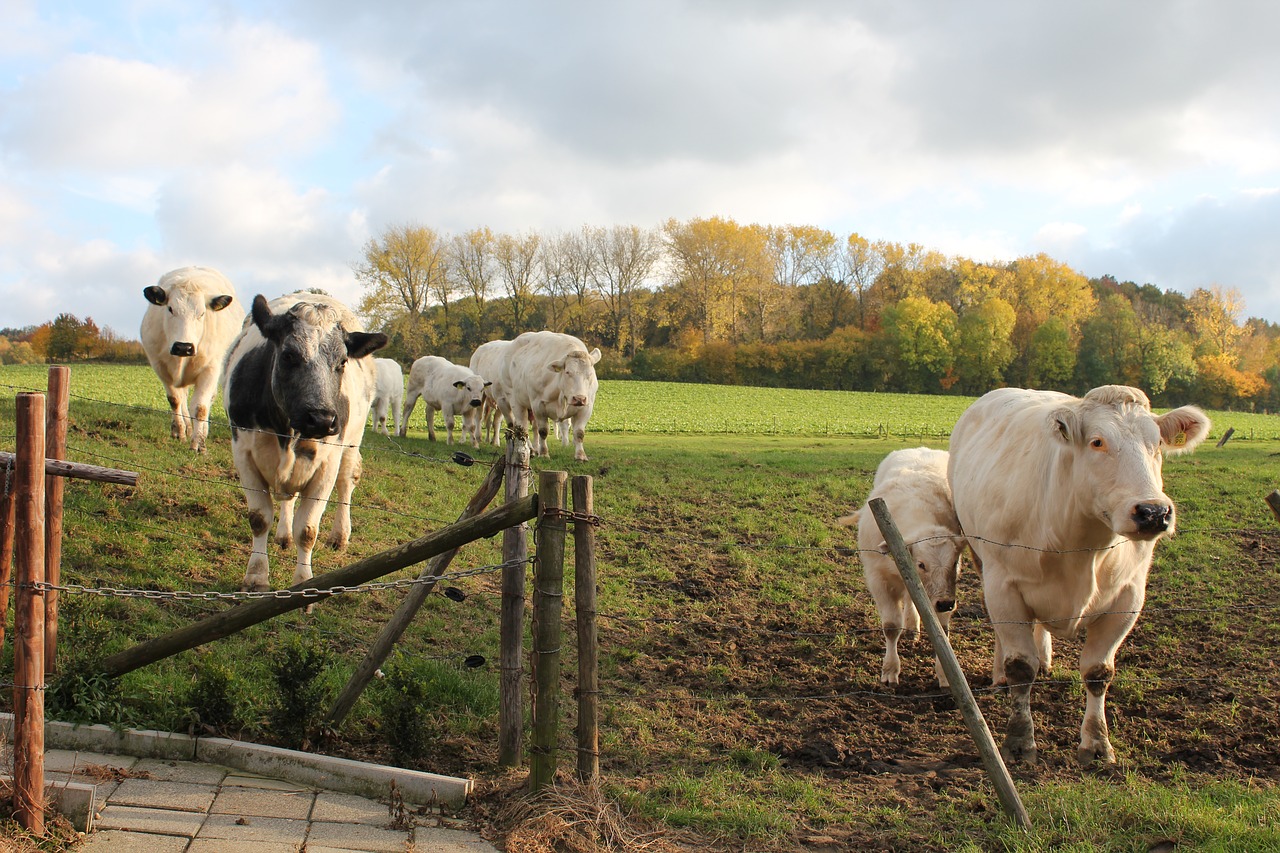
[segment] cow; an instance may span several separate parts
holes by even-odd
[[[947,480],[947,451],[923,447],[893,451],[879,464],[867,501],[881,497],[906,543],[943,630],[947,632],[956,601],[956,588],[964,543]],[[900,664],[898,642],[902,632],[919,632],[920,618],[873,514],[865,505],[859,510],[836,520],[845,527],[857,526],[857,543],[865,580],[879,613],[886,645],[880,680],[890,686],[899,684]],[[935,672],[940,686],[949,686],[941,665],[935,657]]]
[[[392,433],[388,431],[388,412],[391,413],[396,434],[400,432],[401,411],[404,397],[404,375],[400,364],[393,359],[375,358],[373,362],[375,367],[375,392],[372,404],[375,430],[389,437]]]
[[[498,403],[509,425],[533,424],[531,453],[548,458],[548,421],[572,420],[575,460],[584,461],[588,459],[583,446],[586,425],[593,411],[598,385],[594,366],[602,356],[598,348],[589,351],[581,340],[571,335],[547,331],[525,332],[516,337],[504,353],[497,380],[503,391]]]
[[[1156,541],[1175,530],[1175,506],[1163,490],[1163,456],[1193,451],[1206,437],[1212,424],[1200,409],[1187,405],[1157,416],[1139,388],[1109,384],[1090,390],[1082,399],[1056,392],[1007,388],[990,391],[960,416],[951,435],[948,474],[957,515],[981,573],[987,610],[995,631],[993,683],[1010,687],[1011,711],[1001,752],[1007,762],[1036,761],[1037,750],[1030,708],[1031,688],[1037,674],[1048,674],[1052,664],[1052,637],[1067,638],[1085,633],[1078,667],[1087,695],[1077,759],[1081,765],[1115,762],[1104,713],[1106,693],[1113,678],[1116,652],[1134,625],[1143,606],[1148,574]]]
[[[436,441],[434,415],[436,410],[441,411],[447,432],[447,443],[453,445],[454,419],[457,414],[463,416],[463,442],[470,438],[474,446],[478,447],[479,427],[478,423],[486,379],[470,369],[439,356],[423,356],[414,362],[410,370],[402,419],[399,428],[399,435],[406,436],[410,416],[420,396],[424,403],[429,440]]]
[[[228,353],[225,371],[224,403],[231,426],[233,458],[246,499],[253,544],[242,588],[258,592],[270,589],[267,540],[273,517],[273,496],[281,500],[276,542],[284,549],[296,542],[297,560],[292,579],[294,586],[311,578],[311,556],[318,534],[320,520],[335,486],[337,506],[328,542],[335,550],[346,547],[351,534],[350,499],[362,472],[360,445],[375,389],[375,370],[371,354],[387,344],[386,334],[364,332],[354,314],[339,301],[325,295],[299,292],[268,301],[261,295],[254,297],[249,318]]]
[[[230,281],[216,269],[191,265],[167,272],[154,284],[143,289],[148,304],[141,323],[140,336],[149,363],[163,384],[172,413],[171,436],[180,441],[190,440],[191,449],[202,454],[206,448],[210,407],[220,383],[226,350],[242,325],[245,313]],[[188,406],[188,389],[192,389],[190,410]]]
[[[501,446],[501,435],[498,427],[501,414],[501,408],[497,401],[502,392],[500,381],[500,368],[505,350],[510,346],[511,341],[501,340],[493,340],[480,345],[471,356],[469,363],[470,369],[487,380],[484,392],[480,421],[484,429],[483,440],[496,446]]]

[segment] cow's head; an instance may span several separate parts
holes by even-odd
[[[1115,534],[1134,539],[1149,540],[1174,531],[1176,520],[1174,502],[1163,492],[1162,467],[1164,455],[1193,451],[1208,435],[1211,421],[1195,406],[1186,406],[1158,416],[1152,413],[1145,393],[1129,386],[1105,386],[1091,390],[1084,398],[1056,409],[1051,416],[1051,430],[1068,452],[1061,457],[1067,492],[1062,499],[1074,501],[1077,509],[1109,526]]]
[[[195,356],[204,333],[206,311],[220,311],[228,307],[235,298],[231,295],[221,295],[209,296],[199,288],[182,281],[171,283],[167,291],[161,284],[147,286],[143,292],[146,299],[155,309],[165,312],[163,326],[169,354],[178,357],[190,357]]]
[[[581,351],[573,351],[563,358],[551,363],[548,367],[553,374],[553,382],[556,390],[557,410],[557,419],[562,420],[572,416],[586,407],[593,405],[598,383],[594,367],[601,357],[600,349],[596,348],[589,352]]]
[[[956,608],[956,589],[960,572],[961,557],[965,540],[941,526],[917,532],[918,538],[908,545],[908,550],[915,564],[923,585],[937,613],[949,613]],[[881,553],[888,554],[888,544],[878,546]]]
[[[461,392],[466,405],[473,407],[478,407],[482,405],[483,401],[484,388],[492,384],[484,380],[480,375],[473,373],[465,379],[458,380],[453,383],[453,387]]]
[[[350,403],[342,385],[348,359],[364,357],[386,345],[388,336],[380,333],[348,332],[341,327],[338,313],[332,306],[319,302],[299,302],[282,314],[273,314],[265,298],[258,294],[252,305],[251,320],[273,348],[270,388],[273,400],[285,416],[291,430],[306,438],[319,438],[337,434],[347,425]]]

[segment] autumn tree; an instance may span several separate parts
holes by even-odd
[[[586,235],[590,259],[589,272],[606,310],[605,328],[603,332],[604,344],[634,355],[637,345],[635,331],[635,300],[655,269],[661,256],[662,245],[657,233],[633,225],[614,227],[610,229],[591,229]]]
[[[1016,321],[1016,315],[1012,307],[1002,298],[991,294],[959,317],[955,353],[955,366],[962,392],[978,395],[1001,384],[1004,371],[1013,359],[1014,353],[1011,337]]]
[[[955,363],[954,343],[958,318],[947,304],[932,301],[922,296],[909,296],[886,308],[883,315],[882,332],[889,343],[899,370],[899,379],[904,390],[915,393],[940,391],[943,377],[947,375]]]
[[[1243,297],[1236,288],[1225,289],[1215,284],[1211,289],[1197,288],[1187,300],[1190,327],[1194,335],[1197,355],[1225,355],[1231,357],[1237,356],[1236,346],[1244,332],[1238,320],[1243,310]]]
[[[495,236],[488,227],[480,227],[453,237],[447,245],[448,269],[457,291],[471,300],[471,317],[474,327],[474,345],[487,340],[487,322],[486,313],[496,269],[494,252]]]
[[[1030,387],[1043,389],[1066,390],[1070,388],[1075,366],[1076,353],[1071,344],[1071,336],[1066,324],[1061,318],[1051,316],[1036,328],[1031,336],[1028,355],[1027,382]]]
[[[541,237],[535,232],[530,232],[522,236],[499,235],[493,245],[493,253],[497,271],[506,299],[506,304],[510,317],[512,331],[517,334],[523,331],[533,306],[537,284],[540,279],[541,249]]]
[[[543,239],[540,290],[546,296],[548,328],[573,334],[582,337],[586,330],[594,277],[591,241],[595,232],[604,230],[585,226],[580,231],[556,234]]]
[[[736,344],[742,327],[744,299],[749,290],[763,281],[771,280],[772,264],[762,229],[757,226],[742,226],[731,220],[714,217],[708,219],[694,219],[684,224],[671,218],[663,227],[671,264],[672,286],[684,294],[689,320],[701,331],[704,342],[719,338]]]
[[[1129,299],[1118,293],[1112,293],[1103,299],[1097,311],[1084,322],[1077,356],[1076,371],[1082,387],[1090,388],[1108,384],[1137,385],[1140,378],[1138,353],[1136,345],[1139,326],[1136,314]]]
[[[433,229],[416,225],[398,225],[387,228],[380,236],[368,240],[363,247],[361,260],[353,265],[354,274],[365,290],[357,309],[373,328],[395,328],[406,357],[434,347],[436,336],[431,333],[426,315],[433,299],[442,306],[446,338],[448,336],[450,292],[446,265],[445,240]]]

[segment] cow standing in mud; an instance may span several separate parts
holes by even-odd
[[[345,547],[351,534],[350,499],[361,474],[360,445],[375,389],[372,353],[388,343],[385,334],[361,332],[359,322],[347,307],[328,296],[298,292],[268,302],[261,294],[253,302],[250,318],[228,353],[224,399],[232,430],[233,456],[248,505],[253,542],[243,588],[258,591],[270,589],[267,541],[273,515],[273,496],[281,500],[276,540],[284,549],[297,542],[297,561],[291,582],[295,585],[311,578],[311,557],[322,515],[336,484],[337,502],[329,543],[337,550]]]
[[[1209,434],[1210,421],[1199,409],[1188,405],[1161,415],[1152,414],[1147,396],[1138,388],[1111,385],[1092,389],[1082,399],[1055,392],[1005,388],[987,393],[962,414],[952,431],[948,472],[955,508],[970,547],[980,563],[987,609],[996,634],[992,680],[1009,686],[1012,708],[1001,751],[1006,761],[1036,761],[1037,751],[1030,708],[1031,688],[1037,673],[1047,674],[1051,668],[1052,637],[1069,638],[1085,633],[1078,669],[1088,694],[1077,757],[1081,764],[1115,761],[1104,713],[1117,650],[1134,625],[1144,604],[1147,578],[1156,542],[1175,528],[1175,507],[1163,490],[1163,455],[1192,451]]]

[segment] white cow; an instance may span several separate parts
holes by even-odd
[[[502,410],[497,401],[503,390],[501,384],[500,368],[505,351],[510,345],[511,341],[501,340],[493,340],[480,345],[471,356],[470,367],[472,371],[486,379],[486,383],[480,420],[484,428],[483,440],[497,446],[501,446],[501,435],[498,427]],[[481,438],[476,436],[477,442]]]
[[[911,554],[945,633],[954,608],[963,542],[960,526],[953,507],[947,477],[948,452],[921,447],[894,451],[888,454],[878,467],[867,501],[877,497],[883,499]],[[837,520],[841,526],[858,526],[858,549],[867,586],[877,606],[886,643],[880,681],[891,686],[899,684],[900,662],[897,643],[903,631],[919,632],[920,618],[872,512],[864,505],[862,509]],[[935,672],[940,686],[949,686],[940,664],[935,657]]]
[[[429,440],[436,441],[434,415],[436,410],[440,410],[447,430],[447,444],[453,444],[454,417],[460,414],[463,418],[463,441],[471,437],[474,446],[478,447],[478,418],[486,380],[470,369],[438,356],[425,356],[416,360],[411,367],[399,434],[406,435],[410,416],[420,396],[424,402]]]
[[[400,433],[400,422],[404,396],[404,375],[400,364],[393,359],[375,358],[373,362],[375,367],[375,392],[372,404],[375,430],[389,437],[392,433],[388,431],[388,411],[393,418],[394,432]]]
[[[594,366],[602,356],[599,349],[588,350],[581,340],[570,335],[548,331],[539,331],[520,334],[505,351],[498,377],[503,393],[498,402],[508,423],[515,425],[533,424],[531,451],[537,456],[550,456],[547,441],[549,421],[572,420],[575,457],[577,461],[587,461],[584,446],[585,428],[593,410],[598,384]]]
[[[295,585],[311,578],[311,555],[317,538],[320,520],[335,485],[337,506],[329,541],[335,549],[345,548],[351,534],[350,499],[361,474],[360,446],[375,389],[375,368],[370,354],[386,344],[385,334],[361,332],[359,321],[347,307],[331,297],[309,293],[293,293],[268,302],[261,294],[254,299],[249,320],[229,350],[223,399],[231,425],[233,456],[248,505],[253,542],[243,588],[256,591],[270,589],[267,541],[273,514],[273,495],[281,499],[276,539],[281,548],[297,542],[297,560],[292,580]],[[295,517],[294,502],[302,498]]]
[[[163,384],[172,413],[171,435],[181,441],[190,435],[191,449],[204,453],[207,438],[209,411],[220,380],[227,348],[240,329],[245,313],[230,281],[215,269],[193,266],[173,270],[163,275],[156,284],[146,287],[143,292],[148,304],[140,328],[141,341],[148,360]],[[188,388],[194,388],[188,409]]]
[[[1145,394],[1135,387],[1109,385],[1091,390],[1082,399],[1055,392],[1005,388],[987,393],[963,413],[952,432],[948,475],[959,520],[982,571],[986,605],[996,633],[993,681],[1010,685],[1012,710],[1001,752],[1007,761],[1035,761],[1037,750],[1030,708],[1030,690],[1037,673],[1048,673],[1052,660],[1051,635],[1064,638],[1085,634],[1078,668],[1088,693],[1077,757],[1081,764],[1115,761],[1104,714],[1106,693],[1114,674],[1115,654],[1143,608],[1147,578],[1156,541],[1175,527],[1175,507],[1162,488],[1163,455],[1192,451],[1209,434],[1210,422],[1201,410],[1190,405],[1156,416]]]

